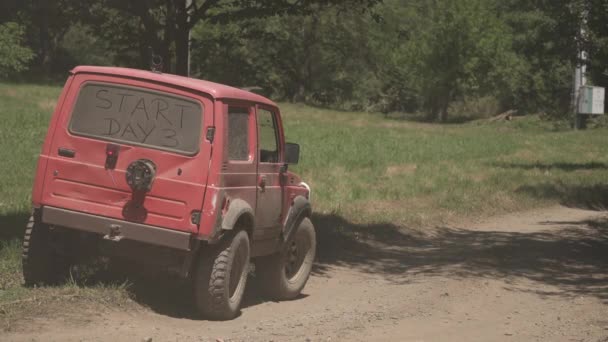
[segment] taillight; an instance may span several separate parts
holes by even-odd
[[[119,145],[113,144],[108,144],[106,148],[106,157],[105,168],[108,169],[115,169],[118,158],[120,147]]]

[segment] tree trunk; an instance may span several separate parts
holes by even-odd
[[[306,87],[303,81],[299,81],[301,82],[298,82],[297,89],[296,93],[293,95],[291,103],[305,102],[304,101],[306,97],[305,95],[306,93]]]
[[[189,64],[190,40],[189,15],[187,11],[187,0],[175,0],[175,12],[176,16],[175,25],[175,34],[174,38],[175,44],[175,73],[184,76],[189,76]]]
[[[174,5],[173,0],[166,0],[166,11],[167,15],[165,19],[164,32],[163,38],[160,43],[161,45],[160,52],[163,59],[163,72],[172,72],[172,58],[171,45],[175,38],[175,24],[176,16],[175,18],[176,8]]]
[[[40,45],[39,54],[40,64],[45,72],[49,73],[50,65],[50,52],[51,48],[50,46],[51,42],[49,30],[49,11],[50,9],[48,0],[38,0],[38,14],[39,36]]]
[[[438,116],[439,121],[443,123],[447,122],[448,118],[448,115],[449,105],[451,101],[453,93],[453,87],[449,86],[448,85],[441,93],[439,106],[439,118]]]
[[[189,29],[185,28],[178,27],[176,31],[175,44],[175,57],[176,61],[175,68],[176,75],[189,76]]]
[[[440,123],[441,122],[443,123],[447,122],[448,116],[448,109],[446,105],[444,105],[441,110],[439,116]]]
[[[440,107],[441,109],[440,100],[440,92],[436,90],[432,90],[430,96],[426,100],[426,107],[428,111],[426,117],[426,121],[432,122],[440,120]]]

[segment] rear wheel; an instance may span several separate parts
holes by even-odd
[[[298,227],[293,237],[287,242],[282,251],[276,254],[264,257],[256,261],[256,277],[261,291],[268,297],[277,300],[288,300],[296,298],[301,293],[309,278],[316,252],[316,236],[313,224],[308,218],[304,218]]]
[[[248,234],[244,231],[240,231],[231,239],[225,239],[216,246],[210,246],[201,254],[194,273],[194,297],[197,308],[206,318],[216,320],[227,320],[236,317],[239,311],[245,288],[249,269],[250,249]]]
[[[56,249],[53,243],[50,231],[49,226],[39,221],[35,214],[29,218],[24,237],[22,252],[22,261],[23,273],[26,286],[43,285],[53,285],[65,279],[69,273],[69,264],[66,257],[62,256]]]

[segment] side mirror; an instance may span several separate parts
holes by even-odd
[[[298,164],[299,160],[300,147],[298,144],[292,143],[286,143],[285,148],[285,162],[288,164],[294,165]]]

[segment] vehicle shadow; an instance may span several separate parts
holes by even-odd
[[[194,320],[206,320],[197,311],[194,304],[192,282],[187,279],[161,272],[150,266],[128,262],[108,267],[100,267],[92,272],[85,278],[77,276],[73,279],[81,286],[126,284],[131,299],[138,304],[149,309],[158,314],[174,318]],[[272,301],[262,294],[255,280],[255,275],[250,273],[241,306],[242,310]],[[295,301],[308,297],[304,294],[301,294]]]
[[[174,318],[196,320],[206,320],[196,310],[193,304],[192,288],[191,284],[188,280],[175,277],[160,276],[156,278],[134,278],[130,280],[132,284],[130,291],[135,301],[141,305],[149,308],[156,313]],[[250,275],[245,291],[241,306],[241,311],[271,301],[262,295],[254,282],[254,277]],[[301,294],[295,301],[308,297],[304,294]],[[149,281],[155,281],[152,285]]]
[[[26,212],[13,212],[5,214],[0,214],[0,242],[7,241],[16,240],[14,239],[22,240],[27,223],[30,213]]]
[[[314,220],[317,230],[319,243],[317,264],[314,271],[317,276],[331,276],[331,268],[339,266],[379,275],[392,282],[405,283],[421,280],[421,276],[438,276],[454,279],[470,278],[501,279],[524,278],[559,289],[552,294],[563,296],[591,295],[608,302],[608,219],[603,219],[575,222],[544,222],[540,224],[557,225],[559,229],[523,233],[507,229],[503,231],[484,231],[445,227],[441,227],[423,232],[417,230],[397,227],[391,224],[362,225],[354,224],[337,215],[315,215]]]
[[[202,319],[195,309],[193,304],[191,283],[187,280],[161,272],[149,266],[123,261],[119,265],[97,260],[91,260],[78,265],[73,268],[69,279],[82,287],[107,286],[115,286],[119,284],[126,284],[129,295],[135,302],[159,314],[182,319]],[[9,243],[13,241],[22,241],[26,225],[30,214],[25,211],[0,215],[0,252],[5,247],[3,243]],[[255,285],[255,277],[250,275],[242,305],[242,310],[270,301],[263,296]],[[306,297],[301,295],[297,300]]]

